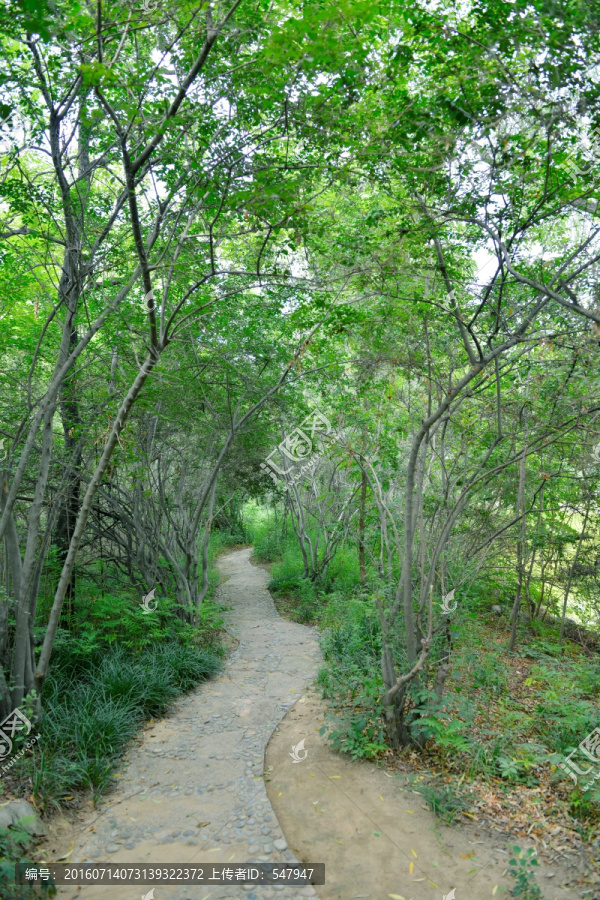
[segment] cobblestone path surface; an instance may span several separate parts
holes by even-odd
[[[311,628],[281,619],[266,588],[269,574],[249,562],[250,548],[222,556],[218,567],[228,579],[219,589],[221,599],[229,608],[225,615],[227,629],[240,643],[227,660],[222,673],[180,699],[170,715],[147,730],[125,759],[119,786],[83,826],[68,862],[117,862],[127,866],[143,864],[196,865],[200,863],[239,865],[251,862],[295,862],[266,794],[263,772],[265,747],[272,732],[315,677],[320,658],[316,634]],[[155,886],[153,900],[225,900],[231,898],[296,900],[317,895],[313,887],[257,887],[233,885]],[[110,886],[59,887],[59,897],[84,897],[88,900],[132,900],[150,892],[150,886],[114,884]]]

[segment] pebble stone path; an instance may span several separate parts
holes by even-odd
[[[95,819],[86,824],[68,862],[118,862],[124,865],[227,863],[233,867],[251,862],[298,863],[288,846],[266,794],[263,772],[265,747],[274,729],[315,677],[321,657],[314,629],[281,619],[266,588],[269,574],[249,562],[251,549],[243,549],[220,558],[219,569],[229,579],[219,587],[221,601],[229,608],[225,616],[227,631],[240,642],[226,662],[223,672],[178,701],[177,709],[151,729],[127,755],[119,785]],[[294,900],[318,896],[314,887],[264,886],[233,885],[155,886],[154,900],[229,900],[233,898]],[[114,884],[110,886],[59,887],[59,897],[83,897],[93,900],[131,900],[149,892],[150,887]]]

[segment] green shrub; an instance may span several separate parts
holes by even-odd
[[[584,737],[592,731],[597,725],[598,715],[597,707],[593,703],[564,696],[556,697],[553,692],[547,692],[542,695],[536,708],[533,720],[538,734],[549,749],[559,752],[564,753],[576,747]]]
[[[9,828],[0,828],[0,897],[4,900],[31,900],[40,896],[33,885],[27,885],[19,886],[14,883],[15,863],[19,863],[34,866],[35,864],[28,856],[28,851],[33,843],[33,838],[23,828],[19,827],[20,823]],[[43,897],[53,897],[57,892],[53,880],[51,879],[40,884]]]
[[[522,850],[517,846],[512,847],[513,855],[509,861],[509,869],[510,873],[515,879],[515,883],[512,889],[511,893],[513,897],[520,897],[524,900],[541,900],[542,896],[540,888],[535,882],[535,868],[539,865],[536,858],[536,851],[530,848],[526,851]]]

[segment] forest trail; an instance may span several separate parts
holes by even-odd
[[[45,859],[50,862],[71,851],[68,862],[180,864],[306,861],[326,863],[326,885],[313,888],[230,886],[156,886],[153,900],[230,900],[234,898],[294,900],[318,896],[320,900],[389,900],[439,900],[455,887],[455,900],[477,900],[508,895],[506,839],[471,826],[444,826],[424,805],[422,796],[412,793],[405,777],[334,752],[319,732],[326,706],[309,688],[317,672],[320,656],[315,630],[280,618],[267,589],[268,573],[250,564],[250,548],[221,557],[218,568],[229,579],[219,587],[221,600],[227,605],[226,628],[240,643],[227,659],[223,673],[182,698],[167,717],[150,725],[125,757],[118,788],[77,823],[51,822]],[[149,886],[59,887],[58,898],[84,897],[89,900],[139,900]],[[568,900],[570,893],[558,887],[559,871],[540,867],[547,900]],[[297,754],[301,762],[293,763],[289,752],[303,740],[306,744]]]
[[[148,727],[125,757],[118,788],[74,827],[51,826],[46,859],[55,861],[74,847],[67,862],[96,862],[189,864],[258,861],[285,862],[295,860],[285,841],[266,794],[263,772],[265,746],[275,727],[315,677],[320,655],[316,635],[311,628],[281,619],[266,587],[269,576],[263,569],[250,564],[250,548],[229,553],[219,560],[219,570],[229,579],[219,587],[221,600],[227,605],[226,628],[240,643],[227,660],[223,672],[180,700],[170,714]],[[189,887],[156,886],[155,900],[246,898],[250,900],[275,897],[285,900],[316,895],[313,887],[279,889],[205,885]],[[59,887],[58,897],[82,897],[88,900],[138,900],[150,887],[114,886]]]

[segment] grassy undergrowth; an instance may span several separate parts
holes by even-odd
[[[87,789],[96,800],[108,786],[118,760],[144,720],[165,713],[173,700],[219,670],[222,661],[215,650],[174,642],[146,648],[133,655],[131,649],[118,644],[106,647],[81,646],[81,641],[62,634],[51,672],[44,687],[43,698],[43,718],[37,727],[41,736],[35,753],[24,755],[10,772],[29,781],[38,806],[45,808],[72,796],[77,790]]]

